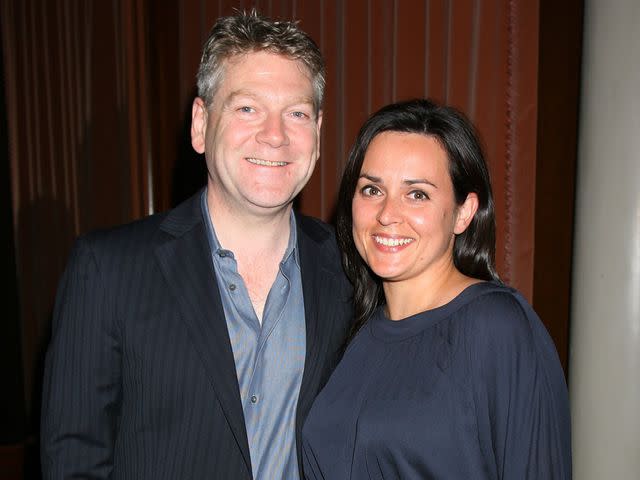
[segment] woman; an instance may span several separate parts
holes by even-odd
[[[345,266],[355,288],[356,332],[336,370],[314,404],[303,429],[303,461],[307,479],[567,479],[571,477],[570,428],[566,383],[554,346],[539,318],[519,293],[501,284],[495,270],[495,228],[494,207],[487,168],[473,128],[460,112],[423,99],[388,106],[375,113],[361,128],[344,173],[339,196],[337,232]]]

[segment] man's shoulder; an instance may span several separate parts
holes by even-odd
[[[305,267],[313,271],[329,273],[341,279],[340,284],[347,288],[348,281],[342,266],[342,256],[338,247],[334,227],[314,217],[306,216],[296,213],[296,217],[298,233],[298,242],[301,261],[304,269]]]
[[[335,239],[335,232],[333,226],[315,217],[305,215],[299,212],[295,212],[298,229],[300,230],[312,238],[318,241],[330,240]]]
[[[159,226],[167,214],[154,214],[138,220],[114,226],[92,230],[79,236],[75,243],[75,249],[85,249],[100,257],[115,259],[122,255],[137,256],[149,248],[149,246],[155,244],[160,230]]]
[[[334,228],[329,224],[317,218],[301,214],[296,211],[296,218],[298,234],[298,243],[300,247],[302,255],[307,254],[316,255],[320,252],[324,252],[331,260],[339,261],[340,256],[337,244]]]
[[[148,250],[150,247],[162,242],[169,238],[176,237],[193,228],[200,220],[192,198],[170,210],[149,215],[143,218],[122,224],[105,228],[96,229],[84,234],[79,238],[77,243],[89,245],[94,249],[102,251],[123,251]]]

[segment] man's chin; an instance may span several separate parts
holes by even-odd
[[[258,198],[248,199],[249,201],[247,207],[253,213],[266,216],[277,215],[285,211],[289,211],[292,207],[294,197],[288,196],[283,198],[271,198],[267,199],[263,198]]]

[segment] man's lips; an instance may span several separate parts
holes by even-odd
[[[268,167],[280,167],[288,165],[288,162],[278,161],[271,161],[257,158],[253,157],[245,157],[245,158],[248,162],[253,164],[256,165]]]

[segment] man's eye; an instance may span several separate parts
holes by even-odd
[[[295,117],[300,119],[304,119],[309,118],[309,115],[304,112],[300,111],[296,111],[291,113],[291,115]]]
[[[250,113],[254,111],[255,110],[251,107],[247,106],[243,106],[239,108],[238,107],[238,112],[239,111],[243,113]]]

